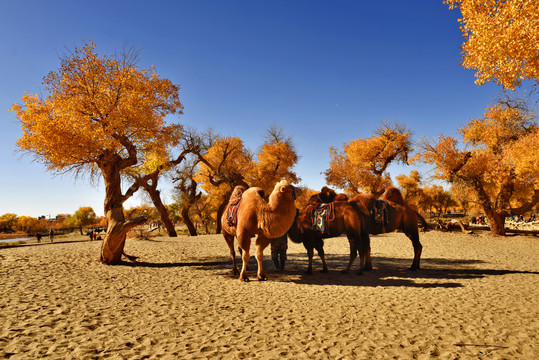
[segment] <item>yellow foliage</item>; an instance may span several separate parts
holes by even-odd
[[[402,191],[402,193],[406,201],[410,205],[416,205],[417,207],[419,201],[422,194],[422,189],[420,188],[421,178],[417,170],[412,170],[409,176],[404,175],[400,175],[396,177],[397,182]]]
[[[182,106],[178,98],[179,87],[166,79],[160,79],[153,69],[147,70],[140,70],[133,64],[118,61],[112,57],[98,57],[93,43],[88,43],[81,49],[76,49],[70,58],[63,58],[60,69],[49,73],[44,79],[45,89],[49,95],[44,98],[26,93],[17,104],[11,108],[21,122],[23,134],[17,141],[17,147],[34,153],[37,159],[44,162],[50,171],[60,171],[85,168],[93,173],[97,170],[96,164],[102,161],[120,156],[125,158],[129,152],[134,152],[143,157],[145,153],[165,154],[169,146],[177,145],[182,134],[181,125],[167,125],[164,118],[168,114],[181,114]]]
[[[538,129],[518,139],[520,140],[511,144],[506,150],[505,154],[510,160],[514,167],[515,172],[518,177],[524,179],[528,178],[533,180],[535,188],[539,188],[539,129]]]
[[[539,79],[539,7],[536,0],[445,0],[451,9],[458,7],[461,11],[460,28],[466,40],[462,47],[463,66],[476,71],[476,83],[483,84],[488,81],[493,81],[500,84],[506,89],[513,89],[520,86],[523,79],[531,80],[537,83]]]
[[[425,150],[422,155],[425,162],[435,165],[435,177],[450,182],[458,189],[459,193],[463,193],[467,190],[468,199],[480,203],[483,208],[500,211],[512,207],[517,207],[529,200],[539,188],[539,156],[537,150],[539,143],[539,130],[535,122],[527,117],[523,117],[520,112],[502,105],[497,105],[488,108],[483,119],[473,119],[459,130],[468,149],[463,149],[453,137],[440,136],[438,141],[435,145],[425,144]]]
[[[410,133],[403,129],[386,127],[379,130],[378,134],[366,139],[360,138],[344,144],[342,153],[335,147],[330,147],[330,168],[325,171],[326,181],[329,184],[345,190],[352,195],[361,191],[369,192],[377,194],[381,193],[387,186],[391,185],[391,178],[386,172],[387,166],[394,161],[400,161],[406,163],[410,149]]]
[[[297,183],[298,179],[295,173],[291,171],[291,169],[297,161],[297,155],[286,143],[280,142],[275,142],[270,144],[266,143],[263,145],[261,150],[258,154],[258,162],[256,165],[256,169],[252,177],[249,181],[252,185],[262,188],[268,194],[272,191],[276,183],[282,179],[286,179],[291,183]]]

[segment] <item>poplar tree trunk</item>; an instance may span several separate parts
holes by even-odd
[[[505,223],[505,219],[506,217],[497,213],[496,211],[493,211],[486,214],[489,221],[489,225],[492,233],[495,235],[505,236],[506,234]]]
[[[107,162],[99,165],[104,178],[105,188],[105,196],[104,211],[108,226],[103,243],[101,252],[100,261],[105,264],[116,264],[120,263],[124,249],[127,232],[132,228],[147,221],[145,217],[139,217],[126,222],[123,210],[123,197],[121,189],[121,181],[119,167],[119,162]]]
[[[196,229],[189,216],[189,208],[184,207],[181,212],[183,220],[188,229],[190,235],[193,236],[197,236],[198,234]]]
[[[169,237],[177,237],[177,234],[174,225],[170,219],[169,215],[168,210],[162,202],[160,196],[160,191],[155,188],[151,186],[143,185],[148,192],[151,198],[153,203],[158,211],[159,211],[161,220],[165,227],[167,231]]]

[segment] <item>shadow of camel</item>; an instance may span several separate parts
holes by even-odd
[[[511,274],[539,274],[539,272],[498,269],[492,269],[484,267],[487,263],[481,260],[441,259],[437,258],[423,258],[423,268],[416,271],[409,271],[410,259],[404,258],[372,257],[374,269],[359,276],[353,271],[345,275],[340,272],[348,261],[348,255],[329,255],[326,259],[330,270],[327,274],[314,271],[312,275],[305,274],[306,263],[304,254],[290,254],[289,258],[291,265],[290,270],[283,274],[275,273],[269,278],[275,281],[292,282],[301,284],[324,285],[359,286],[381,287],[404,286],[422,288],[454,288],[464,286],[462,280],[482,278],[489,276],[501,276]]]
[[[288,253],[287,269],[283,272],[276,271],[271,258],[265,257],[263,264],[270,281],[285,282],[291,282],[299,284],[351,286],[388,287],[444,288],[451,288],[464,287],[462,280],[482,278],[489,276],[501,276],[511,274],[539,274],[538,272],[486,268],[487,263],[481,260],[472,260],[429,258],[423,259],[423,268],[416,271],[409,271],[410,260],[405,258],[373,257],[374,270],[359,276],[353,271],[345,275],[340,272],[348,261],[348,255],[327,255],[326,260],[330,269],[329,273],[321,273],[315,270],[311,275],[305,274],[306,264],[305,253]],[[224,256],[197,258],[197,261],[183,262],[150,262],[146,261],[122,262],[119,266],[154,268],[194,267],[201,270],[214,272],[216,276],[221,276],[236,280],[238,276],[232,275],[230,258]],[[257,267],[255,258],[251,257],[248,263],[248,271],[254,275]],[[316,260],[314,268],[320,265]]]

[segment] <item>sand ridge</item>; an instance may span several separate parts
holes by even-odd
[[[302,245],[289,242],[287,270],[276,273],[266,248],[264,265],[269,279],[266,283],[255,281],[256,263],[252,258],[249,268],[250,283],[241,283],[232,275],[227,245],[221,235],[170,238],[162,237],[150,241],[127,240],[126,252],[140,256],[138,263],[107,267],[97,262],[101,242],[75,242],[0,249],[0,357],[15,359],[42,358],[183,359],[187,358],[260,359],[293,358],[298,359],[457,359],[533,359],[538,353],[539,313],[539,243],[535,237],[493,237],[485,233],[479,236],[431,231],[420,236],[423,244],[422,269],[415,272],[407,270],[413,259],[412,244],[403,234],[387,234],[372,237],[373,271],[362,276],[340,273],[348,260],[348,243],[345,237],[328,239],[325,246],[330,272],[322,275],[320,261],[315,258],[313,275],[304,275],[308,258]]]

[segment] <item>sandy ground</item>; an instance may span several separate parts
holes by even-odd
[[[275,359],[279,358],[310,359],[537,359],[539,355],[539,239],[535,237],[494,238],[487,234],[476,236],[431,231],[420,236],[424,247],[421,271],[409,272],[413,254],[411,243],[403,234],[389,234],[372,237],[374,270],[361,276],[338,272],[347,264],[348,244],[344,237],[325,240],[330,273],[319,273],[320,261],[315,260],[314,275],[304,275],[308,259],[302,245],[289,242],[289,259],[284,274],[275,271],[266,248],[264,264],[269,281],[255,282],[256,262],[251,258],[249,273],[253,282],[241,283],[232,275],[227,246],[220,235],[155,239],[151,241],[127,240],[126,252],[140,256],[139,263],[109,266],[98,263],[101,242],[69,242],[0,249],[0,357],[15,359],[55,358],[60,359],[92,359],[97,358],[130,359],[154,358],[165,359]]]

